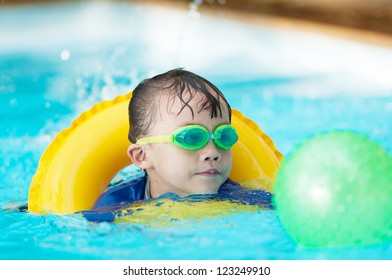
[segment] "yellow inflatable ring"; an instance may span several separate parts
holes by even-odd
[[[128,104],[132,94],[119,96],[111,101],[104,101],[97,104],[87,111],[83,113],[73,122],[71,126],[58,134],[41,157],[38,168],[34,176],[30,187],[28,199],[28,211],[35,213],[73,213],[77,211],[91,209],[99,196],[105,189],[116,174],[125,167],[132,164],[126,152],[130,143],[127,138],[128,132]],[[240,139],[233,149],[233,166],[230,178],[240,182],[245,180],[269,177],[273,178],[280,165],[281,155],[270,138],[252,121],[243,116],[239,111],[233,110],[232,123],[236,128]]]

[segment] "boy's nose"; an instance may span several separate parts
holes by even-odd
[[[214,141],[210,141],[204,148],[201,156],[204,161],[219,161],[221,156],[217,148],[213,142]]]

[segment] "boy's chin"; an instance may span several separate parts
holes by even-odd
[[[219,185],[205,186],[197,188],[193,193],[196,194],[215,194],[217,193],[220,186],[220,183]]]

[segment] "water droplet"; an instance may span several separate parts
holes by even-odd
[[[60,55],[62,60],[65,61],[69,59],[70,57],[70,52],[68,50],[64,50],[60,53],[62,54]]]

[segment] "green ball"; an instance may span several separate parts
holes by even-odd
[[[274,205],[280,220],[286,230],[298,244],[308,247],[336,247],[377,244],[392,241],[392,161],[391,156],[377,144],[371,141],[365,136],[346,131],[333,131],[315,136],[306,141],[285,158],[277,175],[274,185]]]

